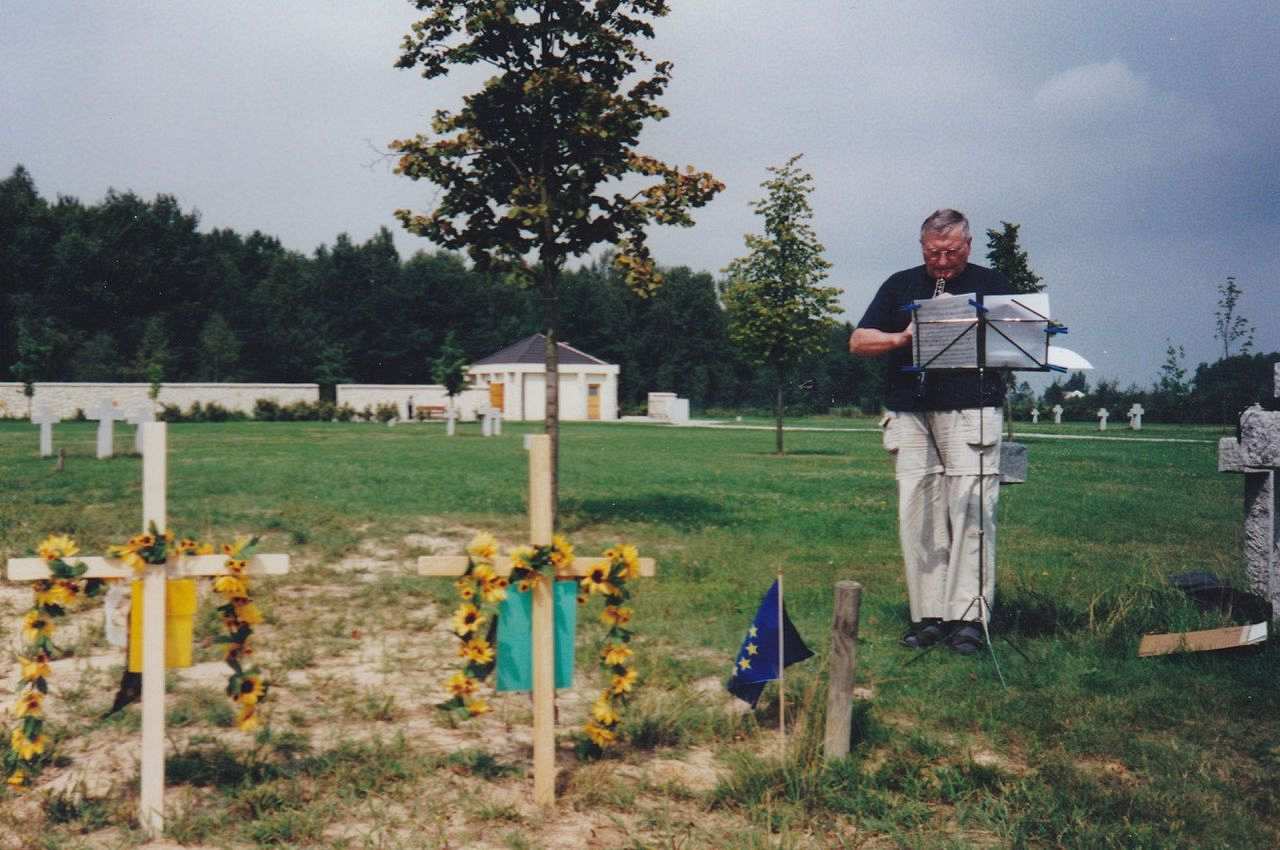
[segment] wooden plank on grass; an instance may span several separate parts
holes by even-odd
[[[1243,626],[1235,626],[1216,629],[1177,633],[1146,635],[1141,639],[1138,651],[1138,657],[1147,657],[1182,652],[1192,652],[1218,650],[1252,645],[1267,640],[1267,622]]]

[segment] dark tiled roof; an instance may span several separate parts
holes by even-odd
[[[495,353],[475,361],[472,365],[507,364],[524,364],[539,365],[545,363],[545,335],[538,333],[517,342]],[[564,364],[594,364],[607,365],[604,361],[587,354],[562,342],[558,344],[559,363]]]

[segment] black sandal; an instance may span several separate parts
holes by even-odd
[[[913,649],[922,649],[932,646],[940,641],[946,636],[941,623],[937,621],[929,621],[913,627],[903,637],[899,642],[902,646]]]
[[[948,648],[960,655],[971,655],[980,652],[985,644],[985,639],[979,623],[966,622],[962,624],[951,633],[947,640]]]

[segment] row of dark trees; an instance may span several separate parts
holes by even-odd
[[[477,272],[453,252],[418,253],[402,260],[387,229],[360,245],[343,235],[307,256],[285,249],[277,239],[255,231],[247,237],[226,228],[200,233],[198,214],[185,211],[167,194],[150,201],[114,190],[96,205],[61,196],[52,202],[40,196],[30,174],[20,165],[0,186],[0,374],[13,381],[236,381],[426,383],[451,331],[467,359],[479,358],[541,328],[537,295],[501,274]],[[621,367],[620,400],[627,406],[641,405],[648,391],[676,391],[700,408],[768,408],[774,395],[771,382],[731,343],[713,275],[684,268],[665,269],[665,284],[649,297],[639,296],[608,259],[562,274],[560,339]],[[786,391],[788,405],[805,411],[852,405],[874,411],[879,401],[879,365],[849,358],[846,347],[850,328],[845,324],[830,331],[825,346],[798,369]]]
[[[1280,362],[1280,352],[1234,354],[1211,363],[1201,362],[1189,378],[1176,349],[1172,347],[1156,383],[1145,389],[1135,384],[1122,388],[1116,380],[1100,379],[1092,387],[1083,372],[1075,372],[1064,381],[1054,381],[1038,399],[1027,384],[1021,384],[1010,397],[1011,407],[1017,419],[1028,420],[1031,407],[1036,404],[1043,413],[1057,404],[1062,405],[1064,419],[1095,421],[1098,408],[1106,408],[1113,418],[1123,417],[1134,403],[1142,405],[1144,421],[1229,425],[1237,422],[1240,412],[1253,403],[1275,409],[1274,378],[1276,364]],[[1072,396],[1073,391],[1086,393],[1081,397]]]

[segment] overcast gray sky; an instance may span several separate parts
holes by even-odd
[[[729,185],[689,231],[655,229],[650,241],[659,263],[715,272],[744,251],[742,234],[760,229],[749,205],[769,167],[799,152],[815,180],[815,222],[850,320],[856,321],[879,283],[894,270],[919,263],[916,233],[923,216],[940,205],[965,210],[975,227],[974,261],[984,262],[985,231],[1005,220],[1022,224],[1021,241],[1048,287],[1055,315],[1072,328],[1067,342],[1097,366],[1092,376],[1149,385],[1163,360],[1167,339],[1186,347],[1188,366],[1220,356],[1213,337],[1216,286],[1231,273],[1244,291],[1239,310],[1255,324],[1258,350],[1280,350],[1280,97],[1280,13],[1266,0],[1148,3],[931,2],[824,0],[675,0],[647,52],[675,63],[674,81],[663,101],[673,114],[642,135],[642,152],[710,170]],[[392,139],[424,131],[435,108],[455,108],[477,79],[472,73],[429,82],[393,67],[401,37],[418,13],[400,0],[143,1],[0,0],[0,170],[26,165],[43,196],[72,195],[96,203],[110,187],[150,197],[167,192],[201,215],[202,228],[260,229],[305,254],[343,232],[362,242],[384,225],[392,229],[404,256],[433,245],[401,233],[391,215],[396,207],[430,208],[434,187],[395,176],[377,154]]]

